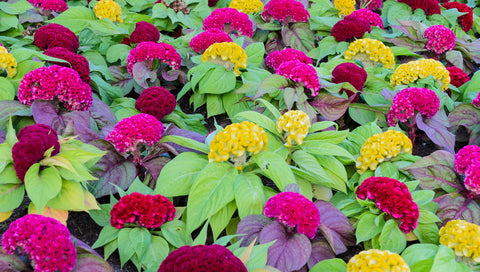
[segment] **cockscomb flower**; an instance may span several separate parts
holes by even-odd
[[[57,58],[62,59],[69,63],[55,62],[51,62],[55,64],[66,67],[70,67],[78,73],[80,77],[86,84],[90,84],[91,80],[90,76],[90,72],[88,60],[83,56],[72,52],[62,47],[56,47],[45,50],[43,53],[45,55]]]
[[[477,97],[472,101],[472,104],[478,108],[480,108],[480,93],[478,95],[477,93]]]
[[[369,250],[363,251],[356,255],[350,259],[347,265],[347,272],[379,271],[411,272],[411,271],[408,265],[405,261],[399,254],[390,252],[391,251],[385,250],[371,249]]]
[[[454,163],[455,171],[461,175],[463,175],[464,174],[466,169],[472,164],[477,161],[480,161],[480,147],[475,145],[467,145],[459,150],[456,154],[455,156]]]
[[[6,253],[11,254],[19,254],[27,256],[36,271],[49,272],[61,271],[59,272],[68,272],[72,270],[76,261],[76,251],[74,246],[70,239],[70,234],[67,228],[55,219],[35,214],[29,214],[16,220],[12,223],[2,237],[2,246]]]
[[[246,13],[239,12],[239,11],[233,8],[220,8],[214,10],[203,22],[203,30],[218,29],[223,31],[228,34],[233,32],[237,35],[243,35],[251,37],[253,34],[253,24]]]
[[[10,54],[6,48],[0,45],[0,69],[6,71],[8,76],[10,78],[14,77],[17,72],[17,62],[15,58],[14,58],[12,54]]]
[[[374,11],[383,7],[383,0],[362,0],[362,6],[370,10]]]
[[[347,82],[351,84],[356,90],[360,92],[363,90],[363,86],[366,81],[368,75],[366,71],[361,67],[353,63],[346,62],[341,64],[337,65],[332,72],[332,77],[333,75],[332,82],[335,83],[342,83]],[[341,93],[345,91],[349,98],[355,94],[351,91],[343,88],[340,91]],[[358,96],[352,101],[354,102],[358,101]]]
[[[211,245],[183,246],[171,252],[161,264],[159,268],[158,272],[166,272],[189,271],[201,272],[224,271],[247,272],[247,269],[240,259],[235,256],[231,251],[220,245],[215,244]]]
[[[407,85],[416,81],[416,80],[425,78],[431,75],[441,85],[442,85],[441,89],[446,90],[450,84],[450,79],[449,72],[441,62],[431,59],[419,59],[421,60],[412,61],[399,65],[396,69],[392,75],[390,79],[390,84],[394,87],[401,84]]]
[[[369,167],[372,171],[376,169],[379,163],[394,157],[402,153],[412,153],[412,142],[406,135],[399,131],[389,130],[385,132],[376,134],[367,139],[367,141],[362,145],[359,158],[357,158],[356,163],[357,172],[361,173],[365,172]]]
[[[34,39],[33,44],[43,50],[56,47],[62,47],[67,49],[73,52],[77,51],[79,47],[79,41],[77,35],[69,29],[61,25],[52,23],[54,24],[44,25],[37,30],[34,35]]]
[[[284,136],[286,139],[285,146],[290,147],[292,146],[292,141],[294,141],[299,145],[303,144],[303,140],[306,136],[310,127],[310,120],[308,116],[305,112],[298,110],[290,110],[282,115],[276,122],[276,128],[279,133],[286,132]]]
[[[113,22],[118,22],[122,23],[123,21],[121,17],[122,13],[122,9],[118,3],[112,0],[100,0],[95,4],[94,9],[93,8],[95,14],[98,19],[108,18],[109,19]]]
[[[142,113],[121,120],[120,122],[116,124],[112,132],[107,136],[106,140],[113,143],[118,151],[121,152],[136,151],[138,142],[149,145],[153,145],[159,141],[164,130],[163,124],[152,115]]]
[[[156,42],[158,41],[160,37],[160,33],[158,29],[153,25],[147,22],[143,21],[139,22],[137,22],[136,25],[135,29],[130,36],[130,41],[131,43],[152,42]]]
[[[408,119],[414,116],[416,111],[420,112],[425,118],[430,118],[434,116],[439,109],[440,105],[439,99],[435,92],[431,90],[424,88],[415,88],[407,88],[403,90],[396,94],[392,101],[392,105],[388,114],[387,118],[389,126],[395,126],[396,122],[399,121],[404,123],[408,121]]]
[[[360,186],[358,186],[355,192],[358,198],[363,200],[367,199],[374,200],[378,208],[396,219],[400,219],[401,222],[399,227],[405,234],[416,228],[419,215],[418,205],[413,200],[411,194],[405,184],[395,179],[384,177],[371,177],[364,180]]]
[[[315,97],[318,93],[321,87],[319,80],[318,75],[314,67],[310,65],[304,63],[297,60],[288,61],[281,64],[276,71],[276,73],[285,77],[295,82],[302,84],[311,91],[311,96]]]
[[[456,256],[469,258],[475,262],[480,264],[480,226],[463,220],[457,219],[448,222],[445,226],[440,229],[440,239],[439,241],[441,245],[444,245],[454,250]]]
[[[355,0],[334,0],[334,4],[335,8],[339,11],[338,16],[340,17],[343,15],[350,15],[355,9]]]
[[[437,54],[443,54],[444,52],[452,50],[454,48],[455,44],[456,37],[452,30],[442,25],[434,25],[427,28],[424,33],[424,37],[428,40],[426,47],[427,49],[436,53]]]
[[[175,96],[168,91],[164,88],[155,86],[145,89],[137,100],[135,104],[136,109],[143,113],[149,114],[153,116],[159,120],[163,119],[166,115],[172,113],[176,106],[176,101]]]
[[[480,158],[479,160],[474,162],[474,163],[467,167],[465,171],[465,175],[464,184],[466,189],[471,192],[478,196],[480,196]]]
[[[247,156],[256,154],[267,149],[268,141],[268,137],[264,130],[252,122],[244,121],[242,122],[229,125],[216,135],[210,145],[210,151],[208,155],[209,161],[224,162],[222,161],[232,160],[236,168],[240,170],[243,168],[243,164],[246,162]]]
[[[258,0],[232,0],[229,5],[229,8],[233,8],[241,12],[249,14],[253,14],[259,12],[263,10],[263,5],[262,1]]]
[[[464,31],[467,32],[472,28],[473,24],[473,13],[472,8],[463,3],[455,2],[448,2],[444,4],[443,3],[443,7],[447,9],[451,9],[456,8],[459,12],[463,12],[467,13],[458,17],[457,21],[459,21],[459,24]]]
[[[383,67],[389,69],[394,69],[395,65],[395,60],[394,55],[390,47],[386,46],[380,41],[374,39],[367,38],[363,39],[360,39],[353,42],[349,45],[349,47],[345,53],[345,59],[351,60],[353,59],[361,61],[366,66],[373,66],[379,63],[383,64]]]
[[[291,48],[286,48],[280,51],[274,51],[269,54],[266,58],[266,65],[276,71],[281,64],[288,61],[297,60],[306,64],[311,64],[313,63],[311,58],[307,56],[304,52]]]
[[[446,69],[448,70],[450,77],[450,84],[453,85],[458,88],[459,87],[470,80],[469,76],[461,69],[459,67],[453,66],[451,67],[447,67]]]
[[[302,3],[294,0],[270,0],[265,6],[264,10],[261,15],[264,20],[268,22],[273,22],[276,20],[283,24],[299,22],[307,22],[310,17],[309,12],[305,8]]]
[[[272,197],[266,202],[264,210],[264,216],[276,218],[279,222],[293,228],[296,227],[298,233],[302,233],[310,239],[314,238],[320,224],[320,212],[313,202],[309,200],[301,194],[292,192],[282,192]]]
[[[234,42],[233,41],[230,36],[221,30],[217,29],[210,29],[206,31],[199,34],[193,38],[191,40],[189,44],[190,48],[196,52],[199,53],[203,53],[210,46],[215,43],[232,42]]]
[[[209,46],[206,51],[202,54],[201,61],[202,63],[208,61],[213,63],[218,64],[224,67],[228,70],[232,70],[233,69],[236,76],[239,76],[241,73],[239,69],[242,68],[246,68],[247,62],[247,55],[243,49],[238,44],[231,42],[224,42],[222,43],[215,43]]]
[[[137,47],[131,50],[127,58],[127,70],[130,75],[133,75],[133,67],[135,63],[140,62],[144,62],[149,61],[149,65],[146,66],[150,66],[154,59],[158,59],[163,62],[168,62],[169,66],[173,69],[179,69],[181,62],[181,57],[173,46],[165,43],[147,42],[142,42],[137,45]]]
[[[62,12],[67,10],[68,6],[66,2],[62,0],[28,0],[28,2],[34,6],[43,10],[48,10],[56,12]]]
[[[398,2],[408,4],[411,8],[413,13],[416,9],[422,9],[425,13],[427,15],[439,14],[441,13],[441,9],[438,0],[397,0]]]
[[[366,32],[370,33],[371,31],[370,23],[363,18],[355,16],[348,16],[335,24],[332,29],[331,34],[337,42],[346,41],[350,41],[356,38],[361,38]]]
[[[371,26],[377,26],[381,28],[382,29],[384,29],[383,22],[382,18],[378,14],[374,12],[369,9],[360,9],[352,12],[350,15],[346,16],[347,17],[351,16],[354,17],[359,17],[364,19],[368,21]]]

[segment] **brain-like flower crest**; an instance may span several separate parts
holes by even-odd
[[[66,67],[70,67],[76,71],[80,77],[85,83],[90,84],[91,80],[90,75],[90,70],[88,60],[84,56],[74,53],[69,50],[62,47],[55,47],[46,50],[42,53],[45,55],[65,60],[69,63],[53,62],[54,64]]]
[[[223,31],[229,35],[233,31],[236,35],[238,34],[247,36],[251,37],[253,34],[253,24],[246,13],[239,12],[239,11],[233,8],[218,8],[213,11],[203,22],[203,30],[218,29]]]
[[[136,23],[135,29],[130,36],[130,42],[132,43],[149,42],[156,42],[158,41],[160,37],[160,33],[158,29],[153,25],[147,22],[143,21]]]
[[[459,87],[470,80],[470,78],[461,68],[454,66],[450,67],[445,68],[448,70],[450,77],[451,81],[450,84],[453,85],[458,88]]]
[[[310,17],[310,14],[300,2],[293,0],[270,0],[265,6],[262,16],[263,19],[268,22],[272,22],[276,20],[284,24],[292,22],[307,22]]]
[[[368,75],[366,71],[361,67],[353,63],[348,62],[342,63],[336,66],[332,72],[332,77],[333,75],[332,82],[337,83],[349,82],[358,92],[362,91]],[[342,88],[340,92],[345,91],[349,97],[353,96],[354,94],[352,91]],[[357,95],[353,101],[354,102],[358,101],[359,97]]]
[[[199,53],[203,53],[209,47],[214,43],[233,42],[233,41],[229,35],[221,30],[217,29],[210,29],[206,31],[199,34],[193,38],[191,40],[189,44],[190,48],[196,52]]]
[[[6,48],[0,45],[0,69],[6,71],[8,76],[12,78],[16,74],[17,70],[17,62],[15,58],[14,58],[12,54],[10,54]]]
[[[207,61],[221,65],[228,70],[232,70],[233,69],[236,76],[239,76],[241,73],[239,69],[242,68],[246,68],[247,62],[247,55],[243,49],[238,44],[231,42],[224,42],[222,43],[215,43],[209,46],[205,52],[202,55],[201,61],[203,62]]]
[[[454,164],[456,172],[460,174],[465,176],[464,180],[464,184],[467,189],[468,190],[476,195],[480,195],[480,147],[475,145],[467,145],[458,151],[455,157]]]
[[[416,80],[425,78],[431,75],[441,85],[442,90],[446,90],[450,84],[450,79],[449,72],[441,62],[431,59],[420,59],[422,60],[412,61],[399,65],[393,74],[390,79],[390,84],[394,87],[401,84],[407,85],[416,81]]]
[[[77,51],[79,47],[79,41],[77,35],[69,29],[59,24],[52,23],[41,27],[35,32],[33,44],[42,50],[57,47],[62,47],[67,49],[73,52]]]
[[[338,16],[340,17],[343,15],[350,15],[355,9],[355,0],[335,0],[334,3],[335,8],[339,11]]]
[[[354,39],[354,38],[358,39],[363,37],[366,32],[371,33],[371,26],[369,22],[365,19],[361,17],[357,16],[346,16],[345,18],[339,21],[334,25],[332,29],[331,34],[337,42],[344,41],[350,41]]]
[[[414,116],[416,111],[420,112],[424,117],[429,118],[433,117],[439,109],[440,105],[439,99],[435,92],[431,90],[424,88],[413,88],[407,88],[401,91],[395,95],[392,102],[392,106],[388,114],[387,119],[390,126],[395,126],[397,121],[403,122],[407,122],[409,118]]]
[[[352,59],[360,60],[366,66],[373,66],[380,62],[383,66],[385,68],[393,69],[395,66],[395,60],[394,55],[390,47],[386,46],[380,41],[374,39],[366,38],[357,40],[351,43],[349,47],[345,53],[345,59],[351,60]]]
[[[263,4],[261,0],[232,0],[229,5],[229,8],[233,8],[241,12],[248,14],[253,14],[259,12],[263,10]]]
[[[293,81],[303,85],[311,91],[311,96],[317,96],[319,91],[321,87],[319,80],[318,75],[314,67],[297,60],[288,61],[281,64],[276,71],[276,73],[285,77]]]
[[[454,250],[456,256],[464,257],[472,259],[475,263],[480,263],[480,226],[463,220],[457,219],[459,220],[453,220],[448,222],[445,226],[440,229],[440,244],[444,245]]]
[[[472,103],[475,107],[480,108],[480,93],[478,95],[477,93],[477,97],[472,101]]]
[[[62,0],[28,0],[28,2],[34,6],[43,10],[48,10],[58,12],[62,12],[67,10],[68,6],[66,2]]]
[[[97,18],[100,19],[107,18],[111,20],[113,22],[123,22],[122,17],[121,19],[122,14],[122,10],[119,4],[113,0],[99,0],[94,7],[94,12]]]
[[[168,91],[164,88],[156,86],[145,89],[137,100],[135,104],[135,108],[143,113],[149,114],[155,117],[159,120],[163,119],[166,115],[172,113],[176,106],[176,101],[175,96]]]
[[[370,23],[371,26],[377,26],[383,29],[384,29],[382,18],[378,14],[374,12],[369,9],[365,8],[366,9],[359,9],[354,11],[349,15],[347,16],[355,16],[360,17],[366,20]]]
[[[129,74],[133,76],[133,66],[138,62],[144,62],[149,61],[150,66],[153,60],[158,59],[163,62],[168,62],[169,66],[174,69],[178,69],[181,64],[181,57],[173,46],[165,43],[147,42],[142,42],[137,45],[137,47],[131,50],[127,58],[127,69]]]
[[[292,147],[292,141],[294,141],[300,145],[303,143],[303,140],[306,136],[310,127],[310,120],[308,116],[305,112],[298,110],[290,110],[282,115],[277,121],[276,126],[278,132],[281,133],[285,131],[286,133],[284,137],[286,137],[286,141],[284,145],[288,147]]]
[[[393,253],[387,250],[369,249],[371,250],[363,251],[361,252],[350,259],[347,265],[347,272],[379,271],[411,272],[410,268],[402,257],[396,253]]]
[[[306,64],[311,64],[313,63],[311,58],[307,56],[304,52],[291,48],[287,48],[280,51],[274,51],[269,54],[266,58],[265,61],[266,61],[266,65],[276,71],[281,64],[288,61],[297,60]]]
[[[425,13],[426,15],[439,14],[441,13],[441,9],[438,0],[397,0],[398,2],[408,4],[411,8],[413,13],[416,9],[422,9]]]
[[[442,25],[435,25],[427,28],[424,33],[424,37],[428,40],[426,47],[427,49],[436,53],[437,54],[441,54],[454,48],[455,44],[456,37],[453,31],[446,27]]]

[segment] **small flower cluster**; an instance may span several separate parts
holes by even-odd
[[[370,250],[363,251],[353,257],[349,261],[347,265],[347,272],[379,271],[411,272],[411,271],[408,265],[402,257],[396,253],[393,253],[387,250],[370,249]]]
[[[189,44],[190,48],[196,52],[199,53],[203,53],[209,47],[214,43],[233,42],[233,41],[229,35],[221,30],[217,29],[210,29],[208,30],[203,32],[192,38]]]
[[[476,263],[480,263],[480,226],[463,220],[457,219],[448,222],[445,226],[440,229],[440,244],[448,247],[454,250],[456,256],[461,256],[465,257],[470,258]]]
[[[356,194],[358,198],[364,200],[367,198],[374,201],[379,209],[387,213],[397,219],[401,220],[399,227],[405,234],[416,228],[419,215],[418,205],[413,200],[411,194],[405,184],[395,179],[384,177],[371,177],[364,180],[362,184],[356,189]]]
[[[340,17],[343,15],[350,15],[355,9],[355,0],[334,0],[334,4],[335,8],[339,11],[338,16]]]
[[[112,132],[107,136],[106,140],[112,142],[119,152],[136,151],[138,143],[153,145],[159,141],[164,130],[163,124],[152,115],[142,113],[121,120],[120,122],[116,124]]]
[[[465,13],[467,13],[458,17],[459,24],[464,31],[467,32],[472,28],[473,24],[473,13],[472,8],[463,3],[452,1],[453,2],[448,2],[444,4],[443,3],[443,7],[447,9],[451,9],[455,8],[460,12]]]
[[[110,213],[111,217],[110,222],[112,226],[118,229],[122,229],[127,224],[135,224],[149,229],[158,228],[164,223],[174,219],[176,210],[174,206],[170,200],[162,195],[146,195],[136,192],[123,196],[113,207]]]
[[[72,270],[76,261],[76,250],[70,239],[70,234],[67,228],[55,219],[35,214],[29,214],[14,221],[2,237],[2,246],[6,253],[11,254],[17,253],[28,255],[28,259],[31,261],[35,271],[50,272],[60,271],[61,272],[68,272]]]
[[[243,165],[246,161],[247,155],[246,150],[251,154],[256,154],[267,149],[268,139],[267,135],[264,130],[252,122],[244,121],[242,122],[229,125],[216,135],[210,145],[210,151],[208,155],[209,161],[222,162],[231,159],[237,169],[242,169]]]
[[[307,56],[304,52],[291,48],[286,48],[280,51],[274,51],[269,54],[266,58],[265,61],[266,61],[266,65],[276,71],[281,64],[288,61],[297,60],[306,64],[311,64],[313,63],[311,58]]]
[[[467,145],[458,151],[455,157],[454,163],[455,171],[461,175],[465,175],[464,184],[467,189],[468,190],[476,195],[480,195],[480,147],[475,145]]]
[[[143,113],[149,114],[153,116],[159,120],[161,120],[168,114],[172,113],[176,106],[176,101],[175,96],[168,91],[162,87],[155,86],[145,89],[137,100],[135,104],[136,109]]]
[[[337,42],[346,41],[350,41],[356,38],[357,39],[362,37],[366,32],[371,33],[371,28],[370,23],[366,19],[356,16],[348,16],[335,24],[332,29],[331,34]]]
[[[111,20],[113,22],[118,22],[122,23],[123,21],[121,17],[122,13],[122,10],[119,4],[113,0],[100,0],[95,4],[94,8],[94,12],[97,18],[100,19],[107,18]]]
[[[66,67],[70,67],[76,71],[79,75],[83,82],[89,85],[91,81],[90,74],[90,70],[88,60],[83,56],[72,52],[62,47],[56,47],[45,50],[43,53],[45,55],[65,60],[69,63],[55,62],[51,62],[55,64]]]
[[[130,75],[133,75],[133,68],[134,64],[138,62],[153,61],[154,59],[158,59],[163,62],[168,62],[169,66],[174,69],[179,69],[181,62],[181,57],[173,46],[165,43],[147,42],[142,42],[137,45],[137,47],[131,50],[127,58],[127,70]]]
[[[319,91],[321,87],[319,80],[318,75],[314,67],[297,60],[288,61],[281,64],[276,71],[276,73],[285,77],[291,80],[302,84],[311,91],[311,96],[317,96]]]
[[[48,10],[56,12],[62,12],[67,10],[68,6],[66,2],[62,0],[28,0],[28,2],[34,6],[43,10]]]
[[[203,22],[203,30],[218,29],[224,31],[225,33],[229,33],[233,31],[237,34],[243,35],[251,37],[253,34],[253,25],[246,13],[239,12],[239,11],[233,8],[220,8],[214,10]]]
[[[263,5],[262,1],[258,0],[232,0],[229,5],[229,8],[233,8],[241,12],[248,14],[253,14],[259,12],[263,10]]]
[[[459,87],[470,80],[469,76],[461,69],[458,67],[455,66],[451,67],[447,67],[446,69],[448,70],[450,77],[451,81],[450,84],[453,85],[458,88]]]
[[[362,0],[362,5],[366,5],[365,9],[366,8],[370,10],[374,11],[383,7],[383,1],[381,0]]]
[[[67,49],[73,52],[77,51],[79,47],[79,41],[77,36],[69,29],[63,26],[58,24],[52,23],[41,27],[35,32],[33,44],[43,50],[56,47],[62,47]]]
[[[422,9],[425,13],[427,15],[439,14],[441,13],[441,9],[438,0],[397,0],[398,2],[408,4],[411,8],[413,13],[416,9]]]
[[[440,105],[439,99],[434,91],[424,88],[415,88],[407,88],[401,91],[395,95],[392,102],[392,106],[388,114],[387,118],[389,126],[395,126],[396,122],[399,121],[404,123],[408,121],[408,119],[414,116],[416,111],[420,112],[424,117],[429,118],[433,117],[439,109]]]
[[[374,39],[366,38],[364,39],[360,39],[353,42],[349,45],[349,47],[345,53],[345,59],[351,60],[352,59],[357,59],[363,62],[364,66],[373,66],[378,63],[382,63],[384,68],[390,69],[394,69],[395,65],[395,60],[394,55],[390,47],[386,46],[380,41]]]
[[[139,22],[137,22],[136,25],[135,30],[131,33],[130,38],[130,42],[136,44],[143,42],[156,42],[158,41],[160,37],[160,33],[158,29],[153,25],[147,22],[143,21]]]
[[[272,22],[276,20],[283,24],[299,22],[307,22],[310,17],[310,14],[300,2],[293,0],[270,0],[265,6],[264,10],[261,16],[264,20],[268,22]]]
[[[446,27],[442,25],[434,25],[427,28],[424,33],[424,37],[428,40],[426,47],[427,49],[436,53],[437,54],[442,54],[453,49],[455,45],[456,36],[453,31]]]
[[[276,122],[276,128],[279,133],[286,132],[284,136],[286,139],[285,146],[290,147],[292,146],[292,141],[294,141],[299,145],[303,144],[303,140],[306,136],[310,127],[310,120],[308,116],[305,112],[298,110],[290,110],[282,115]]]
[[[421,79],[425,78],[431,75],[436,80],[442,85],[442,90],[446,90],[450,84],[450,79],[449,72],[441,62],[431,59],[421,59],[416,61],[412,61],[399,65],[393,74],[390,79],[390,84],[394,87],[401,84],[407,85],[414,82],[420,78]]]
[[[348,17],[359,17],[364,19],[368,21],[371,26],[377,26],[381,28],[382,29],[384,29],[383,22],[382,18],[378,14],[374,12],[369,9],[361,9],[353,11],[350,15],[346,16]]]
[[[366,172],[369,167],[373,171],[377,168],[378,164],[386,160],[394,157],[402,153],[412,153],[412,142],[406,135],[399,131],[389,130],[382,133],[376,134],[369,138],[367,140],[361,147],[360,156],[357,158],[356,163],[357,171],[360,173]]]
[[[17,62],[13,55],[9,53],[7,49],[0,44],[0,69],[5,70],[10,78],[14,77],[17,72]]]
[[[171,252],[160,266],[158,272],[196,271],[197,272],[226,271],[247,272],[247,269],[240,259],[235,256],[231,251],[220,245],[215,244],[211,245],[183,246]]]
[[[465,177],[464,182],[465,188],[471,192],[476,196],[480,196],[480,160],[479,160],[470,165],[465,171]]]
[[[333,75],[332,82],[335,83],[340,83],[347,82],[351,84],[356,90],[360,92],[363,90],[363,86],[366,81],[368,75],[366,71],[361,67],[353,63],[346,62],[348,63],[343,63],[336,66],[332,72],[332,77]],[[354,94],[352,91],[342,88],[340,92],[342,93],[345,91],[349,97],[353,96]],[[358,101],[358,96],[352,101],[354,102]]]
[[[221,65],[228,70],[232,70],[233,69],[236,76],[239,76],[241,73],[239,69],[242,68],[246,68],[247,62],[247,56],[244,50],[237,44],[233,42],[224,42],[222,43],[215,43],[209,46],[206,51],[202,55],[201,59],[202,63],[207,61]]]
[[[268,217],[275,217],[279,222],[291,227],[296,227],[298,233],[302,233],[310,239],[314,238],[320,224],[320,212],[313,202],[309,200],[301,194],[292,192],[282,192],[272,197],[266,202],[264,210],[264,215]]]

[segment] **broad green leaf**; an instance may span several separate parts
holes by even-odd
[[[263,212],[264,204],[266,200],[265,195],[263,189],[263,184],[260,178],[253,174],[244,174],[242,173],[237,176],[234,183],[234,187],[235,199],[238,209],[239,216],[242,220],[246,215],[257,214],[262,214]]]
[[[118,234],[120,230],[110,225],[107,225],[101,230],[97,240],[96,241],[92,247],[93,248],[97,248],[103,246],[108,243],[112,241],[117,239]]]
[[[123,228],[119,230],[117,242],[118,240],[118,249],[122,268],[127,261],[130,260],[135,253],[135,249],[132,246],[130,239],[130,233],[135,229],[133,228]]]
[[[264,115],[254,111],[245,111],[235,115],[234,120],[236,120],[240,121],[244,119],[253,122],[258,125],[264,129],[269,131],[275,135],[279,135],[276,129],[276,125],[274,121]]]
[[[228,71],[222,66],[218,65],[215,69],[209,71],[205,76],[199,83],[199,94],[221,94],[226,93],[231,91],[235,88],[236,80],[235,75],[233,71]]]
[[[197,150],[206,154],[210,153],[209,152],[209,147],[204,144],[189,138],[173,135],[169,135],[164,137],[160,140],[160,143],[168,142],[172,142],[182,146],[196,150]]]
[[[375,223],[375,219],[376,219],[378,215],[367,213],[360,217],[360,220],[358,221],[355,233],[356,234],[357,242],[358,243],[369,240],[381,232],[384,225],[384,221],[382,220],[383,223],[378,225]]]
[[[147,249],[151,243],[151,237],[152,237],[148,229],[144,228],[134,228],[130,231],[129,235],[131,248],[133,248],[135,252],[138,256],[144,256],[145,253]]]
[[[17,16],[13,15],[7,13],[2,10],[0,10],[0,32],[2,32],[8,30],[12,28],[17,28],[19,22],[17,18]]]
[[[422,223],[418,223],[416,228],[413,231],[414,233],[418,238],[421,243],[430,243],[437,244],[439,240],[439,229],[437,225],[433,223],[427,224]]]
[[[155,270],[159,269],[158,268],[158,264],[159,264],[168,256],[169,252],[169,246],[166,240],[161,237],[154,235],[152,235],[151,239],[151,243],[147,248],[147,250],[144,256],[143,263],[148,267],[156,266]]]
[[[61,190],[57,195],[47,202],[47,206],[56,209],[76,211],[86,211],[87,209],[85,205],[84,191],[80,183],[68,180],[64,180],[61,185]]]
[[[399,229],[398,225],[395,221],[391,219],[386,222],[379,237],[380,249],[383,250],[388,250],[399,254],[405,249],[406,245],[406,238],[403,232]]]
[[[324,260],[316,264],[315,266],[310,269],[310,272],[346,272],[346,268],[347,268],[345,261],[341,259],[336,258],[334,259],[330,259]]]
[[[8,163],[0,173],[0,184],[21,184],[22,182],[17,176],[13,164]],[[0,153],[2,151],[1,147],[0,149]]]
[[[252,156],[250,160],[254,161],[261,169],[263,174],[272,180],[281,191],[287,184],[296,183],[295,178],[289,166],[281,156],[275,153],[264,151]]]
[[[455,254],[453,250],[443,245],[440,245],[437,253],[435,256],[431,271],[457,271],[456,269],[457,263],[455,259]]]
[[[173,221],[165,222],[161,227],[162,235],[169,243],[178,248],[185,245],[189,244],[191,239],[189,234],[187,234],[186,230],[186,226],[184,222],[179,220],[171,220]]]
[[[50,23],[56,23],[64,26],[76,33],[78,33],[85,28],[90,25],[91,22],[97,20],[93,10],[86,7],[78,6],[73,7],[69,7],[69,9],[62,13],[58,16],[48,21]]]
[[[339,125],[334,122],[330,121],[320,121],[322,122],[317,122],[312,125],[311,126],[309,129],[309,133],[313,133],[310,135],[315,135],[318,133],[312,134],[315,132],[323,130],[332,126],[336,126],[334,127],[338,128],[338,126]],[[337,132],[339,131],[334,131]]]
[[[123,44],[115,44],[108,49],[106,53],[106,59],[109,63],[113,63],[117,61],[118,60],[120,60],[122,64],[124,64],[129,53],[132,48],[130,46]]]
[[[19,206],[22,202],[24,198],[25,191],[25,187],[23,183],[18,184],[0,184],[0,213],[10,212]]]
[[[29,197],[35,205],[39,211],[42,211],[46,204],[50,200],[59,194],[62,187],[62,179],[57,169],[53,167],[49,167],[44,169],[40,171],[40,164],[36,163],[30,167],[25,176],[25,185],[26,191]]]
[[[304,141],[300,147],[305,151],[312,154],[319,155],[341,156],[351,160],[352,161],[354,161],[354,157],[348,151],[341,147],[333,144],[322,142],[324,141],[318,141],[312,140],[314,141]]]
[[[346,193],[346,184],[348,180],[347,173],[345,167],[339,160],[334,157],[330,156],[318,156],[317,154],[316,158],[319,163],[325,170],[325,172],[331,181],[332,185],[332,188],[339,190]]]
[[[247,61],[247,67],[249,66],[258,67],[260,66],[264,59],[265,49],[263,43],[253,43],[248,46],[245,48],[245,52],[248,56]]]
[[[14,100],[16,94],[16,90],[14,86],[8,79],[4,77],[0,77],[0,91],[1,89],[0,96],[0,100]],[[5,2],[0,2],[0,4],[3,3]]]
[[[222,208],[210,218],[210,226],[212,230],[213,238],[215,241],[218,237],[227,226],[232,218],[233,215],[237,209],[237,207],[234,200]]]

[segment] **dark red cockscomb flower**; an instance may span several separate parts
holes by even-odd
[[[229,42],[233,42],[233,41],[229,35],[221,30],[217,29],[210,29],[197,35],[193,38],[191,40],[189,44],[190,48],[196,52],[198,53],[202,53],[211,45],[215,43]]]
[[[158,29],[153,25],[147,22],[143,21],[139,22],[137,22],[136,25],[135,29],[130,36],[130,43],[150,42],[156,42],[158,41],[160,37],[160,33]]]
[[[468,13],[463,15],[459,17],[458,16],[457,22],[458,20],[459,24],[464,31],[467,32],[472,28],[473,24],[473,12],[471,8],[465,4],[464,3],[454,2],[448,2],[443,5],[443,7],[447,9],[451,9],[455,8],[460,12],[466,12]]]
[[[143,113],[149,114],[155,117],[159,120],[161,120],[168,114],[172,113],[176,106],[176,101],[175,96],[168,91],[164,88],[155,86],[145,89],[137,100],[135,104],[136,109]]]
[[[219,0],[208,0],[208,6],[211,7],[215,6],[218,1]]]
[[[370,23],[366,19],[356,16],[348,16],[343,19],[335,24],[332,29],[332,35],[337,42],[346,41],[350,41],[356,38],[361,38],[366,32],[371,33],[371,28]]]
[[[67,49],[73,52],[77,51],[79,47],[79,41],[77,35],[69,29],[61,25],[52,23],[41,27],[35,32],[33,44],[43,50],[56,47],[62,47]]]
[[[426,15],[439,14],[441,13],[441,9],[438,0],[397,0],[398,2],[407,4],[408,5],[412,8],[412,11],[415,11],[417,9],[422,9],[425,13]]]
[[[76,71],[79,75],[83,82],[90,84],[91,80],[90,76],[90,72],[88,60],[83,56],[72,52],[62,47],[54,47],[56,48],[51,48],[44,51],[43,54],[53,57],[65,60],[70,64],[59,62],[55,62],[51,61],[51,63],[66,67],[70,67]]]
[[[332,82],[335,83],[340,83],[347,82],[351,84],[356,90],[360,92],[363,90],[363,86],[366,80],[368,75],[366,71],[361,67],[353,63],[346,62],[348,63],[343,63],[336,66],[332,72],[332,77],[333,75]],[[342,87],[341,92],[346,92],[349,98],[350,97],[356,94],[351,91],[343,88]],[[358,95],[353,101],[354,102],[358,101]]]
[[[368,8],[370,10],[374,11],[383,7],[383,1],[381,0],[363,0],[362,3],[363,4],[367,3],[366,7],[364,8]]]
[[[450,75],[450,80],[451,78],[450,84],[451,84],[458,88],[459,87],[470,80],[469,76],[461,69],[459,67],[453,66],[451,67],[450,67],[445,68],[449,71]]]
[[[368,21],[372,27],[375,26],[377,26],[383,29],[384,29],[382,18],[381,19],[380,15],[374,12],[369,9],[359,9],[354,11],[349,15],[345,17],[351,17],[353,16],[360,17]]]

